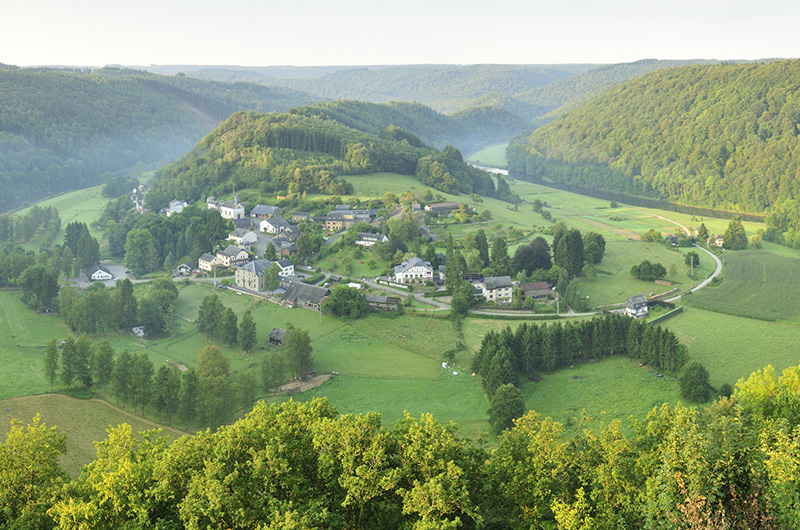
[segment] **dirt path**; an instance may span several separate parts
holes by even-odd
[[[312,377],[309,381],[297,381],[280,386],[280,391],[289,393],[292,390],[297,389],[296,392],[303,392],[318,387],[331,378],[331,374],[323,374]]]

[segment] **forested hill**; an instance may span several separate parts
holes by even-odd
[[[402,128],[415,134],[424,142],[433,147],[442,148],[448,145],[453,145],[466,152],[478,149],[483,146],[503,142],[527,129],[529,124],[518,116],[497,107],[478,107],[459,112],[451,116],[441,114],[424,105],[417,103],[393,102],[381,104],[343,100],[312,105],[292,110],[291,113],[309,116],[323,116],[355,129],[376,135],[391,125]]]
[[[243,112],[236,113],[203,139],[184,157],[160,170],[147,196],[148,209],[159,209],[175,198],[193,202],[211,195],[225,195],[234,187],[238,191],[257,190],[258,195],[308,193],[347,194],[352,189],[340,176],[384,171],[414,175],[422,182],[449,193],[477,193],[507,200],[516,200],[504,180],[497,188],[488,173],[466,165],[457,149],[449,146],[440,152],[428,146],[414,133],[393,124],[391,118],[401,118],[403,114],[396,114],[399,105],[382,105],[351,102],[335,102],[296,109],[286,114]],[[422,126],[431,134],[446,130],[448,119],[418,105],[420,114],[430,113],[431,121]],[[435,123],[435,116],[440,116],[445,125]]]
[[[284,111],[294,106],[314,102],[314,97],[288,89],[240,83],[235,84],[210,82],[182,76],[164,76],[137,71],[108,68],[90,72],[48,69],[24,69],[0,64],[0,211],[25,200],[38,198],[48,194],[97,184],[105,173],[129,170],[135,164],[155,167],[181,156],[220,122],[236,110]]]
[[[756,64],[723,64],[690,66],[656,71],[612,89],[511,146],[508,155],[512,170],[529,175],[590,187],[660,198],[688,204],[739,211],[762,213],[780,198],[797,198],[800,193],[800,148],[798,125],[800,119],[800,60]]]

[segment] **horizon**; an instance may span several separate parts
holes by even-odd
[[[317,0],[300,5],[253,5],[246,0],[234,0],[223,7],[209,0],[185,1],[127,0],[111,5],[95,0],[81,0],[68,4],[51,0],[18,1],[7,9],[13,23],[0,34],[0,62],[20,66],[73,66],[216,65],[251,67],[392,66],[430,64],[463,65],[490,64],[535,65],[630,63],[645,57],[663,60],[709,59],[754,61],[765,58],[800,58],[800,43],[794,37],[794,21],[800,18],[800,6],[786,0],[685,0],[671,3],[660,0],[611,0],[600,5],[586,0],[574,0],[564,5],[516,0],[500,0],[488,8],[484,3],[443,0],[434,3],[411,0],[401,7],[377,5],[361,0],[351,0],[335,5]]]

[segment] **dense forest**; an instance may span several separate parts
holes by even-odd
[[[169,77],[138,71],[107,68],[91,71],[43,69],[24,69],[0,64],[0,208],[53,193],[98,184],[105,173],[126,171],[139,162],[145,167],[156,167],[180,156],[235,110],[284,111],[294,106],[315,101],[311,96],[283,88],[272,88],[251,84],[214,83],[181,76]]]
[[[236,113],[206,137],[186,156],[162,169],[147,196],[148,208],[158,210],[175,198],[193,202],[211,195],[225,195],[234,187],[238,190],[257,189],[263,196],[275,192],[294,194],[321,192],[334,195],[350,193],[350,187],[340,176],[385,171],[417,176],[420,181],[446,192],[455,193],[464,192],[492,196],[496,195],[495,185],[489,174],[465,164],[458,149],[447,147],[441,153],[427,146],[413,133],[389,124],[397,104],[390,104],[386,113],[383,105],[348,102],[335,102],[296,109],[287,114]]]
[[[626,430],[618,420],[607,422],[582,415],[569,427],[530,411],[500,436],[493,450],[460,434],[455,424],[441,424],[429,414],[404,418],[391,428],[383,425],[379,414],[339,414],[327,401],[287,402],[279,406],[261,403],[235,424],[181,438],[170,444],[156,431],[137,435],[126,425],[108,429],[108,439],[97,443],[97,458],[72,480],[59,465],[58,458],[65,450],[64,435],[34,419],[28,426],[16,421],[0,449],[0,515],[4,528],[255,529],[322,528],[383,529],[560,529],[665,528],[765,529],[796,528],[800,517],[798,401],[796,383],[800,368],[788,368],[780,378],[770,366],[740,381],[732,398],[721,397],[707,409],[662,405]]]
[[[584,186],[664,199],[682,203],[736,211],[763,213],[778,200],[797,198],[800,193],[800,144],[797,139],[800,120],[800,60],[755,64],[723,64],[691,66],[661,70],[636,79],[609,91],[512,145],[508,151],[510,167],[519,173]]]

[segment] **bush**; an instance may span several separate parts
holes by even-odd
[[[682,397],[688,401],[701,403],[709,400],[711,388],[709,382],[709,376],[708,372],[702,364],[696,361],[687,364],[679,377],[679,383]]]
[[[651,281],[665,277],[667,273],[666,269],[659,263],[652,263],[648,260],[643,260],[639,265],[635,265],[630,269],[630,274],[636,278],[645,281]]]

